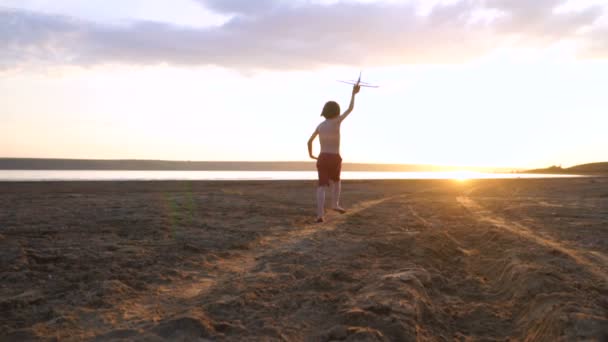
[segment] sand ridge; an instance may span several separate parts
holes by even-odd
[[[500,217],[493,214],[484,208],[467,196],[458,196],[457,201],[469,210],[482,221],[488,222],[496,226],[504,229],[514,234],[517,234],[541,245],[546,246],[565,254],[569,256],[583,267],[585,267],[602,282],[608,282],[608,273],[605,268],[608,268],[607,257],[600,252],[594,251],[589,252],[579,251],[569,248],[551,238],[534,233],[528,228],[519,223],[507,221]],[[600,259],[600,263],[592,261],[594,258]],[[594,255],[591,259],[583,254]],[[542,202],[538,204],[549,206]]]

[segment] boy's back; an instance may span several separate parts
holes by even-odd
[[[340,118],[335,118],[333,119],[328,119],[324,121],[317,127],[317,131],[318,131],[321,149],[321,153],[339,154],[340,146],[340,125],[341,121]]]

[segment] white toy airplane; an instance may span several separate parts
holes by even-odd
[[[358,85],[362,87],[378,88],[379,86],[372,85],[366,82],[361,82],[361,71],[358,80],[356,81],[349,80],[349,81],[338,80],[338,82],[340,82],[353,85]]]

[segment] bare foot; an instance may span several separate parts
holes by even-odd
[[[331,209],[341,214],[345,214],[347,212],[346,209],[340,207],[336,207]]]
[[[322,223],[324,222],[324,218],[323,217],[319,217],[316,219],[316,223]]]

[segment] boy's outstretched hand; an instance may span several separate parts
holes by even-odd
[[[358,93],[359,93],[360,89],[360,85],[359,84],[355,84],[353,87],[352,94],[354,95]]]

